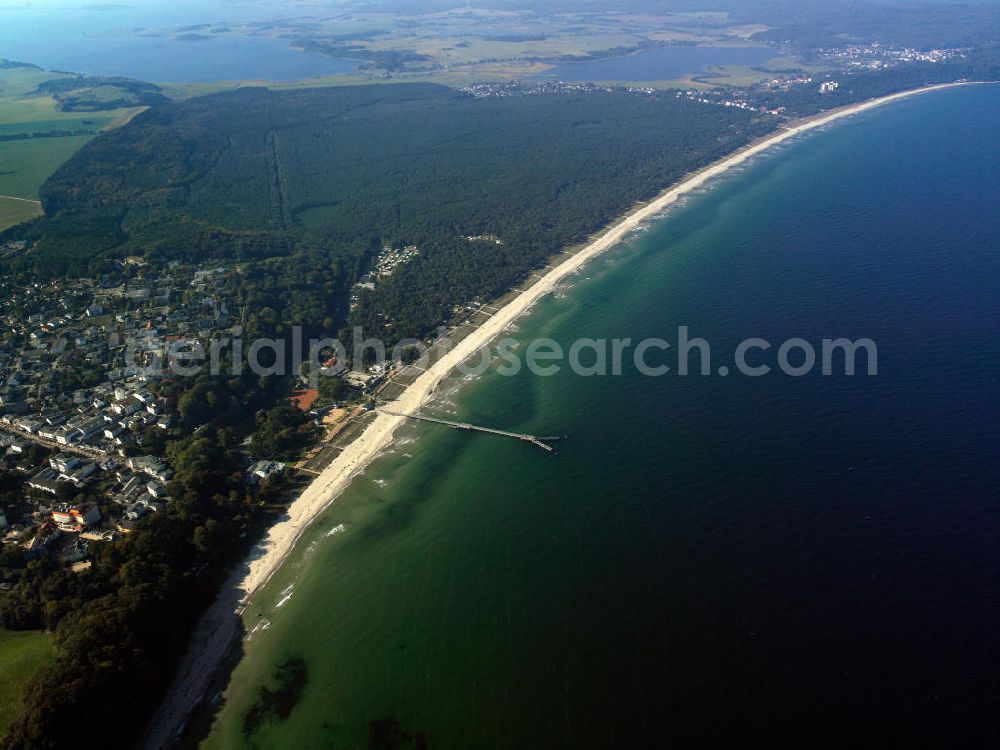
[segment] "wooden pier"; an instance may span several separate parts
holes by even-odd
[[[378,410],[387,415],[400,417],[442,425],[455,429],[496,435],[513,439],[534,445],[550,453],[554,453],[555,449],[545,441],[551,442],[564,439],[558,436],[543,437],[516,433],[480,426],[413,414],[407,414],[382,408]]]

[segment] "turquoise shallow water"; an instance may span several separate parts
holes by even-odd
[[[752,335],[770,340],[871,337],[878,345],[878,376],[644,377],[627,365],[621,377],[486,375],[453,391],[429,411],[521,432],[569,434],[556,457],[511,441],[424,425],[406,427],[393,451],[370,468],[307,534],[295,556],[247,612],[248,642],[207,747],[637,748],[833,742],[985,744],[998,738],[1000,646],[1000,467],[996,458],[1000,398],[995,371],[1000,358],[1000,132],[1000,86],[947,91],[899,102],[809,135],[728,176],[591,266],[519,324],[518,339],[548,336],[566,344],[580,337],[675,337],[679,324],[711,342],[713,365],[730,362],[737,342]],[[244,738],[241,717],[276,666],[292,656],[308,663],[309,681],[290,717]]]

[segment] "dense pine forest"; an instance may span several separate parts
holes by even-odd
[[[362,299],[354,321],[399,336],[424,334],[443,321],[454,304],[498,294],[562,246],[579,241],[634,203],[652,195],[677,178],[775,127],[773,119],[743,111],[690,102],[673,94],[651,95],[610,90],[479,99],[438,85],[379,85],[277,92],[261,88],[245,89],[152,108],[125,127],[92,142],[51,178],[41,192],[47,218],[18,230],[35,248],[15,261],[12,269],[25,276],[96,275],[114,258],[139,254],[162,260],[236,259],[257,264],[247,299],[255,303],[262,287],[278,291],[265,302],[278,311],[276,325],[314,323],[327,318],[345,322],[347,290],[382,246],[418,246],[419,257]],[[291,309],[293,291],[309,296],[320,281],[327,291],[300,310]],[[501,243],[470,242],[466,237],[495,236]]]

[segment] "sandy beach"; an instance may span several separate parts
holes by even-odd
[[[262,588],[281,566],[307,528],[392,441],[396,430],[407,420],[380,412],[364,432],[323,471],[289,507],[286,517],[271,528],[232,577],[223,592],[201,621],[172,688],[151,726],[143,745],[151,749],[168,746],[204,693],[238,631],[238,618],[250,597]],[[896,100],[939,89],[970,84],[959,83],[938,85],[899,93],[785,124],[779,130],[688,176],[652,200],[637,207],[579,249],[542,276],[540,280],[514,298],[422,374],[391,404],[394,412],[415,413],[431,399],[440,383],[455,367],[497,338],[544,296],[554,291],[565,279],[691,191],[773,147],[809,131]]]

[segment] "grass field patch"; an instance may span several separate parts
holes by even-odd
[[[25,688],[28,681],[55,657],[52,635],[38,631],[15,632],[0,629],[0,711],[0,736],[5,734],[10,724],[17,716],[21,709]]]

